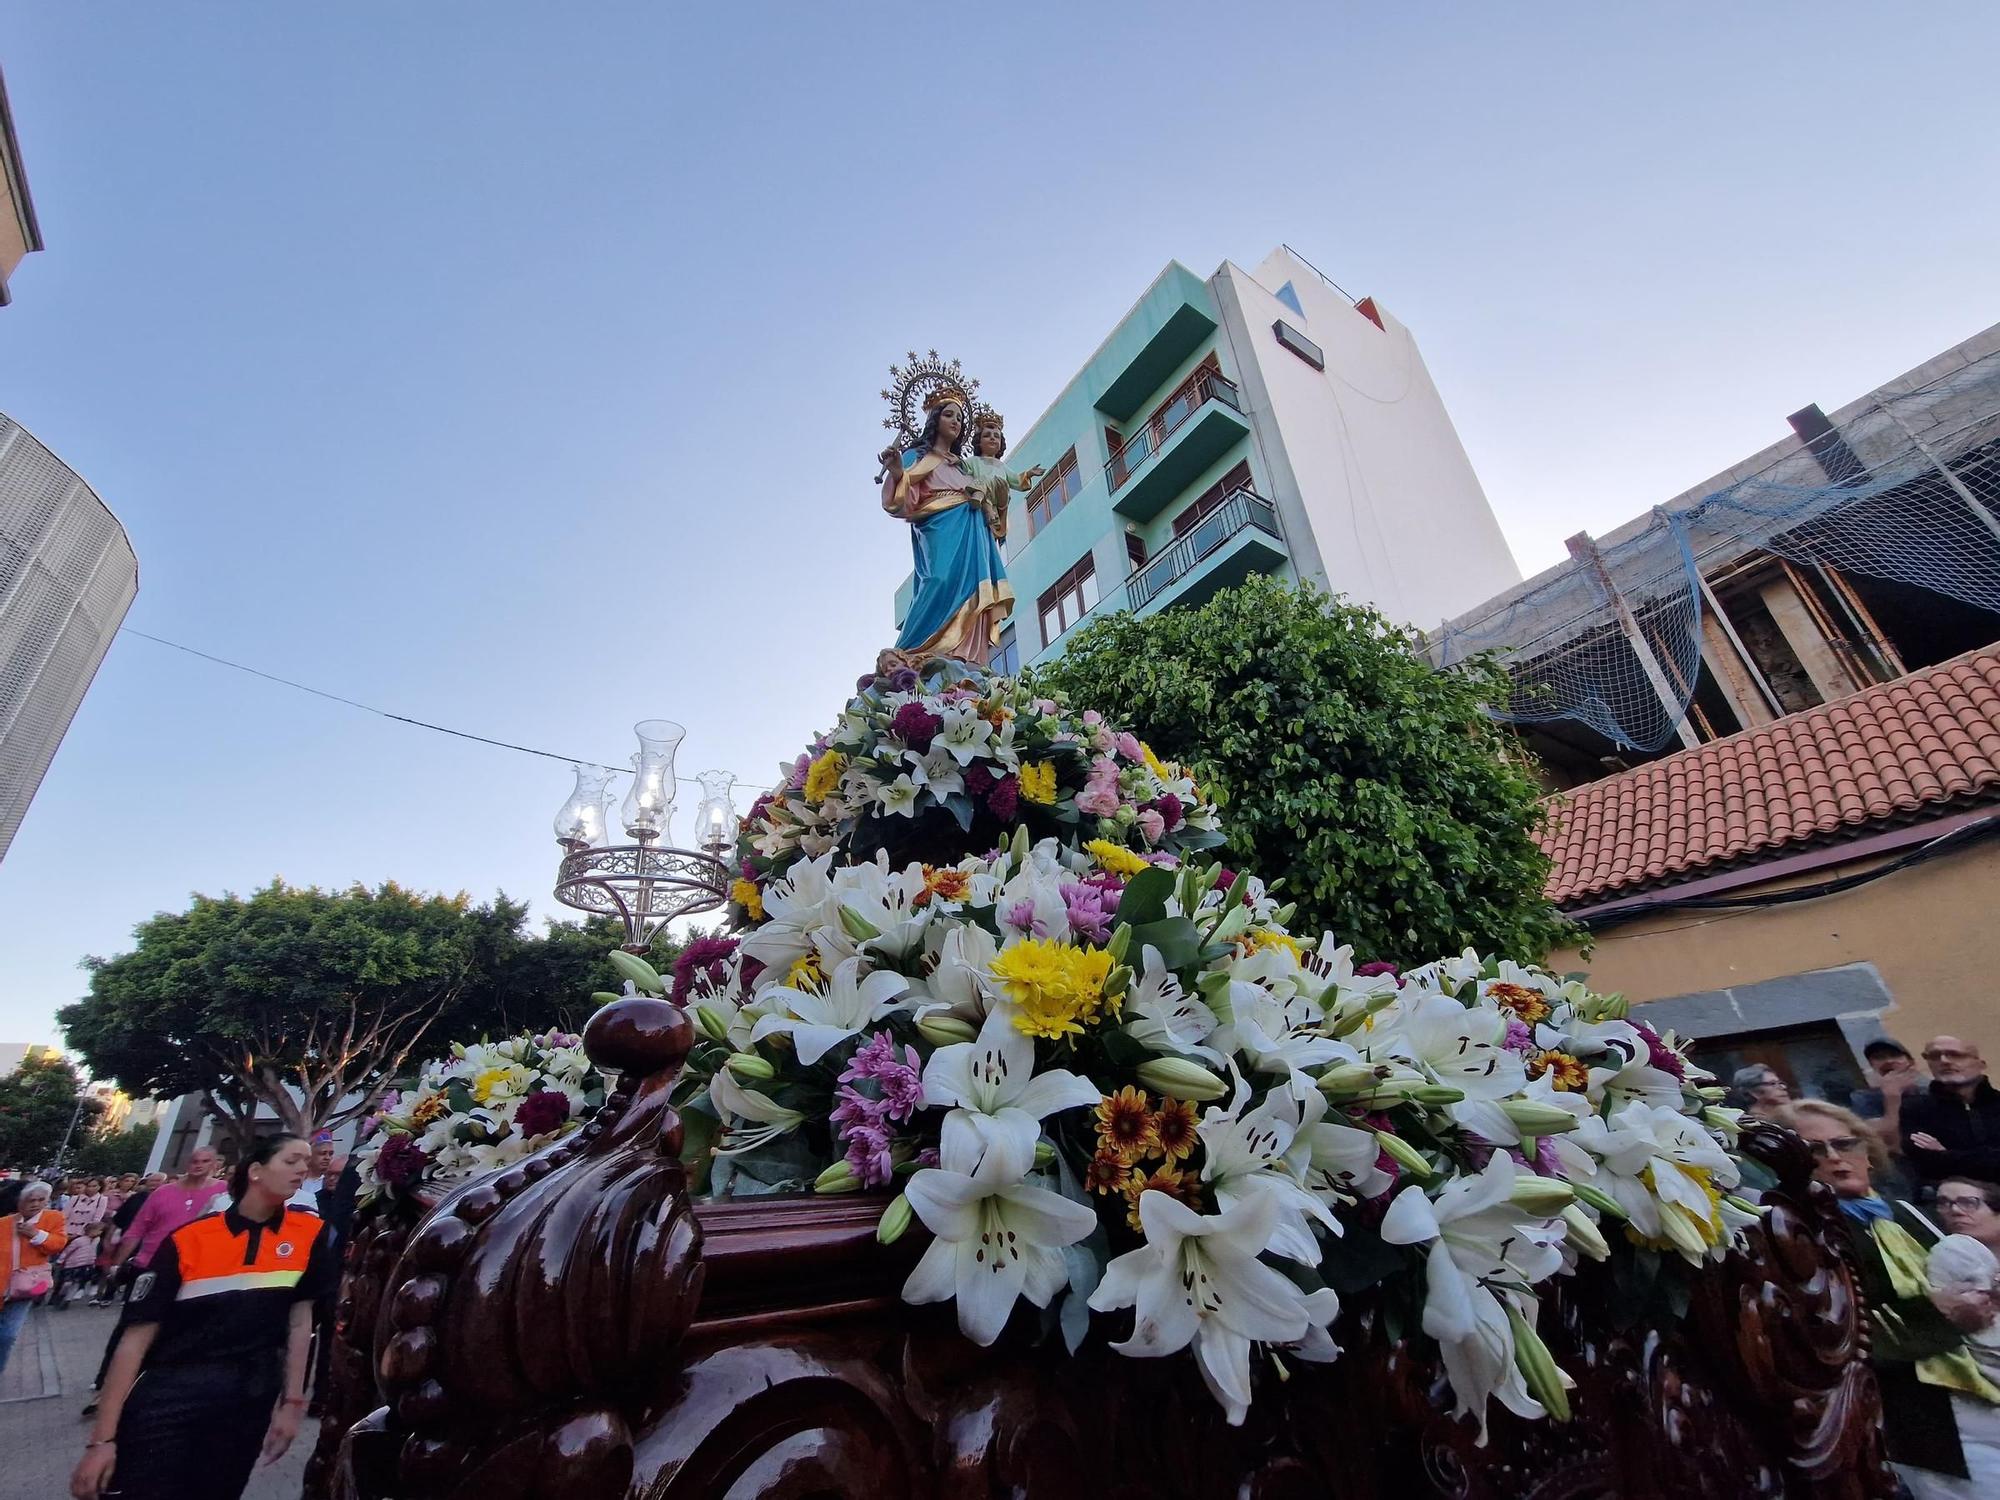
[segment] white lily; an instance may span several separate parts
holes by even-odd
[[[1529,1418],[1542,1415],[1513,1362],[1514,1339],[1503,1308],[1489,1281],[1536,1283],[1555,1273],[1562,1265],[1560,1221],[1537,1221],[1510,1201],[1517,1170],[1509,1157],[1497,1152],[1483,1173],[1450,1181],[1433,1201],[1419,1184],[1404,1188],[1392,1202],[1379,1230],[1389,1244],[1429,1244],[1424,1330],[1438,1340],[1460,1413],[1474,1413],[1484,1442],[1487,1400],[1496,1394],[1509,1409]]]
[[[1356,1060],[1357,1054],[1352,1046],[1320,1035],[1318,1029],[1324,1013],[1316,1002],[1296,990],[1284,999],[1261,984],[1233,978],[1226,991],[1230,1015],[1212,1036],[1212,1046],[1241,1055],[1253,1071],[1289,1075],[1336,1060]]]
[[[898,815],[913,819],[916,803],[921,789],[908,773],[904,773],[887,782],[874,786],[873,799],[883,816]]]
[[[1126,997],[1123,1008],[1125,1033],[1152,1052],[1202,1058],[1221,1067],[1224,1055],[1205,1043],[1219,1025],[1214,1013],[1199,997],[1186,993],[1174,972],[1166,967],[1156,946],[1143,946],[1141,973]]]
[[[862,940],[859,947],[898,965],[920,949],[935,912],[931,906],[917,904],[926,892],[922,866],[915,863],[900,873],[890,870],[886,852],[879,852],[875,861],[842,867],[833,873],[831,902],[837,910],[845,908],[874,929],[878,936]]]
[[[1453,997],[1436,990],[1413,987],[1405,990],[1398,1002],[1378,1018],[1376,1029],[1368,1034],[1363,1052],[1373,1062],[1401,1056],[1419,1065],[1441,1084],[1459,1089],[1470,1099],[1502,1099],[1520,1091],[1527,1081],[1525,1065],[1520,1055],[1505,1049],[1506,1019],[1496,1008],[1468,1008]]]
[[[1265,1249],[1305,1265],[1317,1266],[1322,1256],[1308,1220],[1315,1220],[1337,1235],[1341,1228],[1326,1204],[1301,1184],[1307,1148],[1300,1145],[1297,1163],[1291,1160],[1300,1120],[1301,1100],[1284,1087],[1274,1088],[1256,1108],[1244,1111],[1250,1092],[1239,1076],[1230,1108],[1210,1107],[1197,1128],[1204,1147],[1201,1178],[1210,1185],[1223,1212],[1252,1195],[1270,1196],[1278,1206]],[[1323,1114],[1324,1101],[1316,1089],[1308,1089]]]
[[[1316,1314],[1330,1319],[1338,1301],[1322,1298],[1309,1306],[1300,1288],[1257,1258],[1271,1238],[1280,1207],[1274,1196],[1251,1194],[1220,1215],[1202,1216],[1166,1194],[1150,1190],[1140,1196],[1139,1211],[1147,1245],[1112,1260],[1089,1304],[1100,1312],[1135,1306],[1136,1318],[1132,1338],[1111,1347],[1138,1358],[1171,1355],[1193,1342],[1201,1375],[1232,1425],[1241,1425],[1251,1400],[1249,1361],[1251,1343],[1294,1344],[1308,1338]]]
[[[1367,1013],[1384,999],[1395,995],[1400,989],[1395,977],[1387,974],[1363,976],[1355,974],[1352,945],[1335,945],[1332,933],[1326,933],[1307,961],[1307,967],[1323,984],[1320,1002],[1329,1022],[1338,1022]]]
[[[797,861],[783,879],[772,882],[762,894],[766,919],[745,937],[739,950],[743,956],[782,976],[801,958],[814,951],[813,933],[831,928],[838,933],[838,908],[831,903],[832,887],[829,871],[832,854]],[[846,951],[853,951],[849,940]]]
[[[1087,1237],[1098,1224],[1092,1209],[1022,1181],[1033,1161],[1032,1143],[1023,1156],[1010,1136],[991,1144],[970,1174],[948,1156],[941,1167],[920,1170],[911,1177],[904,1191],[914,1212],[936,1237],[903,1285],[904,1301],[919,1303],[955,1300],[960,1330],[977,1344],[988,1347],[999,1336],[1020,1296],[1042,1307],[1069,1281],[1061,1249]]]
[[[970,923],[933,924],[926,938],[927,947],[935,950],[929,974],[911,988],[930,998],[920,1011],[942,1008],[945,1014],[978,1026],[995,1004],[987,979],[988,966],[999,950],[995,938],[981,925]]]
[[[929,790],[934,798],[941,803],[949,795],[964,791],[962,768],[947,750],[934,748],[928,752],[921,753],[912,749],[904,751],[904,759],[912,765],[910,776],[916,784]]]
[[[739,1154],[765,1145],[797,1128],[804,1120],[803,1113],[779,1105],[765,1093],[738,1084],[726,1068],[718,1070],[709,1082],[708,1095],[722,1121],[724,1144],[716,1147],[716,1154],[726,1156]]]
[[[780,987],[759,993],[759,1002],[773,1010],[757,1021],[752,1033],[753,1042],[778,1032],[791,1035],[800,1062],[809,1066],[818,1062],[829,1050],[906,1007],[907,979],[887,970],[863,975],[863,960],[857,957],[842,961],[820,991]]]
[[[933,748],[949,752],[963,767],[982,753],[992,737],[992,726],[980,716],[976,703],[942,705],[938,711],[943,723],[933,741]]]
[[[1042,1119],[1061,1110],[1096,1105],[1101,1097],[1096,1084],[1063,1069],[1035,1073],[1034,1043],[998,1009],[987,1017],[976,1041],[942,1046],[933,1055],[922,1073],[925,1106],[955,1106],[942,1124],[941,1155],[964,1171],[972,1171],[987,1152],[1001,1146],[1032,1161]]]
[[[1661,1246],[1673,1248],[1694,1264],[1727,1245],[1743,1218],[1717,1199],[1741,1179],[1735,1162],[1702,1124],[1674,1110],[1632,1101],[1607,1118],[1592,1115],[1576,1133],[1576,1143],[1596,1157],[1600,1169],[1593,1182],[1617,1202],[1637,1233]]]
[[[1293,1145],[1287,1155],[1288,1167],[1313,1193],[1342,1200],[1375,1197],[1391,1186],[1393,1179],[1378,1166],[1382,1149],[1373,1131],[1327,1119],[1328,1107],[1325,1096],[1306,1079],[1295,1075],[1291,1089],[1273,1090],[1268,1099],[1278,1117],[1295,1126]],[[1336,1220],[1333,1232],[1341,1232]]]

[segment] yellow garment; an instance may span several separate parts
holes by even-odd
[[[1926,1267],[1927,1253],[1902,1227],[1890,1219],[1876,1219],[1871,1226],[1871,1232],[1892,1287],[1898,1298],[1928,1298],[1931,1292]],[[1961,1347],[1948,1353],[1930,1356],[1916,1362],[1915,1367],[1919,1381],[2000,1405],[2000,1388],[1990,1381],[1968,1351]]]

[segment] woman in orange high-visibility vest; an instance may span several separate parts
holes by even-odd
[[[260,1453],[272,1463],[290,1447],[302,1420],[313,1302],[332,1292],[338,1274],[322,1220],[307,1210],[287,1206],[309,1170],[310,1147],[297,1136],[282,1135],[261,1139],[231,1175],[228,1206],[175,1229],[134,1283],[127,1320],[98,1401],[94,1428],[70,1483],[78,1500],[238,1500]]]

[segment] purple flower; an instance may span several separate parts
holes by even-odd
[[[856,682],[855,692],[857,696],[867,694],[877,681],[876,673],[867,673],[858,678]]]
[[[703,980],[711,987],[721,983],[725,975],[727,962],[737,948],[737,939],[717,937],[698,937],[688,944],[675,961],[672,971],[672,996],[677,1002],[687,1000],[697,979]]]
[[[1685,1060],[1659,1036],[1646,1022],[1634,1022],[1634,1026],[1648,1046],[1650,1063],[1653,1067],[1669,1074],[1678,1080],[1685,1081]]]
[[[997,781],[987,795],[987,804],[994,815],[1003,821],[1011,821],[1018,813],[1019,791],[1018,777],[1010,774]]]
[[[800,790],[805,787],[812,759],[807,755],[803,754],[798,757],[789,770],[786,781],[787,789]]]
[[[1159,813],[1166,831],[1171,832],[1178,828],[1185,820],[1185,806],[1179,797],[1171,793],[1165,793],[1145,805],[1146,809]]]
[[[1503,1044],[1504,1049],[1523,1054],[1533,1053],[1537,1050],[1532,1032],[1526,1023],[1518,1018],[1509,1016],[1507,1023],[1506,1034]]]
[[[389,1137],[376,1158],[375,1175],[384,1184],[395,1187],[406,1186],[419,1180],[429,1165],[429,1161],[412,1136],[397,1134]]]
[[[942,718],[919,702],[911,702],[900,707],[891,720],[890,733],[920,754],[928,752],[935,737],[942,728]]]
[[[1218,875],[1215,884],[1214,889],[1221,891],[1227,891],[1232,888],[1237,878],[1237,873],[1224,867]]]
[[[1377,960],[1356,966],[1354,971],[1357,977],[1373,977],[1379,975],[1387,975],[1396,979],[1399,989],[1403,985],[1398,966],[1393,962]]]
[[[1108,903],[1105,892],[1091,885],[1067,882],[1062,888],[1069,923],[1074,932],[1094,942],[1107,943],[1110,937],[1115,900]]]
[[[850,1086],[843,1085],[836,1090],[837,1103],[829,1117],[843,1139],[850,1130],[859,1126],[879,1124],[884,1114],[883,1101],[869,1096]]]
[[[893,1178],[892,1136],[885,1126],[870,1124],[861,1124],[853,1127],[845,1136],[847,1161],[864,1188],[887,1186]]]
[[[905,1047],[900,1058],[893,1038],[888,1031],[879,1031],[858,1049],[838,1078],[842,1084],[852,1084],[873,1081],[878,1085],[882,1113],[887,1119],[900,1122],[908,1119],[924,1101],[919,1057],[914,1047]]]
[[[531,1139],[556,1129],[570,1118],[571,1110],[570,1100],[562,1092],[551,1090],[539,1090],[526,1095],[515,1113],[514,1123],[522,1135]]]
[[[1022,898],[1009,907],[1001,918],[1002,924],[1024,934],[1038,935],[1033,899]]]
[[[910,692],[917,688],[919,681],[918,672],[909,668],[901,668],[892,673],[889,679],[889,687],[892,692]]]

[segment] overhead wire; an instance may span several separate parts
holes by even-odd
[[[137,637],[255,677],[402,724],[524,754],[620,774],[630,774],[630,767],[615,766],[515,743],[396,713],[128,626],[121,626],[118,633]],[[755,785],[757,781],[730,773],[736,785]],[[698,786],[698,778],[676,775],[676,782]]]

